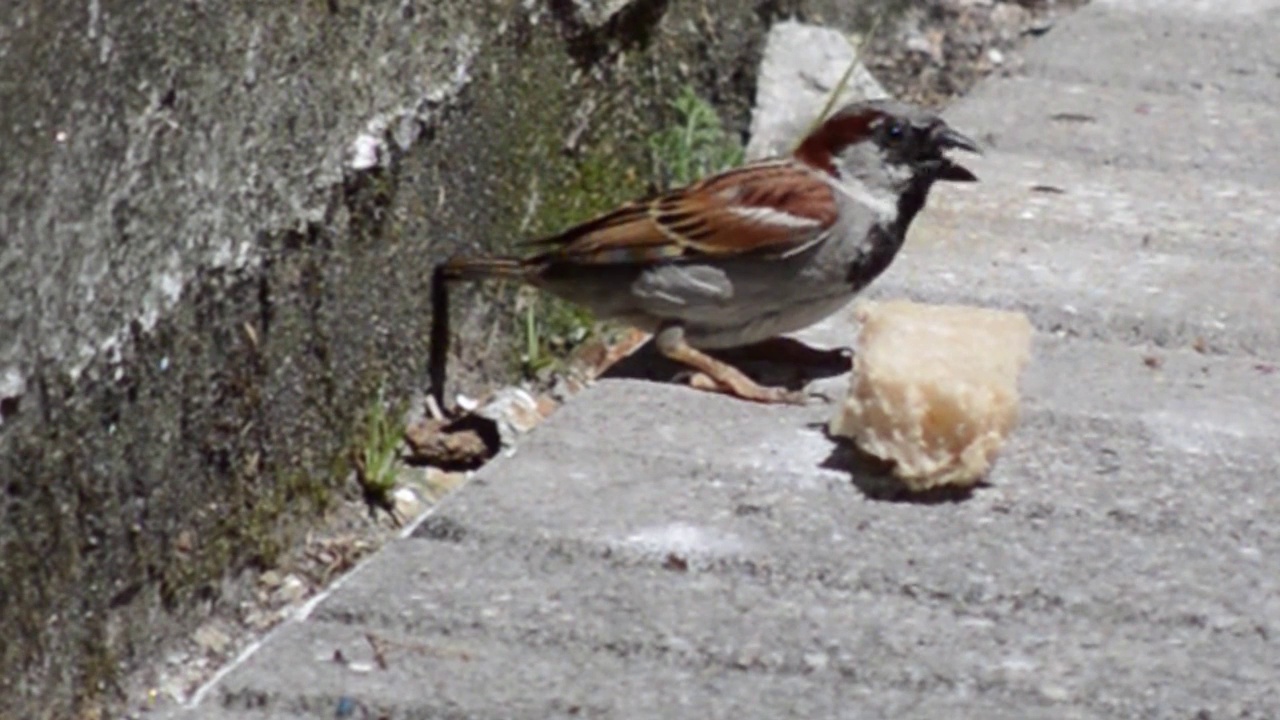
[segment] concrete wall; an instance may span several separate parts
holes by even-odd
[[[841,0],[524,0],[294,0],[11,0],[0,5],[0,666],[0,717],[65,717],[93,712],[118,693],[114,678],[193,620],[235,569],[270,560],[342,484],[357,417],[380,384],[399,397],[423,386],[429,313],[426,290],[430,264],[460,247],[491,246],[574,219],[645,188],[649,170],[644,140],[670,113],[664,101],[690,82],[744,128],[763,32],[777,17],[796,16],[851,26],[869,9]],[[505,369],[505,353],[490,343],[462,344],[459,363],[475,380]],[[476,336],[502,324],[502,306],[473,302],[462,329]]]

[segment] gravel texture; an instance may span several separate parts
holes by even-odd
[[[933,107],[943,106],[956,96],[963,95],[979,80],[995,72],[1008,72],[1018,67],[1021,61],[1018,49],[1027,39],[1047,32],[1062,15],[1084,4],[1087,0],[930,0],[913,4],[901,19],[874,35],[865,56],[867,66],[884,87],[895,97]]]

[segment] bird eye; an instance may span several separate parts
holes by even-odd
[[[894,122],[889,125],[887,132],[890,139],[895,140],[900,140],[905,134],[905,129],[903,124],[899,122]]]

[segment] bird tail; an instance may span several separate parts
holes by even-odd
[[[491,279],[521,280],[527,278],[529,266],[519,258],[502,257],[465,258],[452,258],[439,266],[437,271],[439,279],[455,281],[471,281]]]

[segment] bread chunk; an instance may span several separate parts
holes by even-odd
[[[985,475],[1018,418],[1018,376],[1030,357],[1031,325],[1024,314],[970,307],[920,304],[904,301],[859,304],[855,311],[862,325],[857,341],[849,396],[830,424],[831,434],[850,437],[863,452],[894,463],[894,474],[913,492],[945,486],[971,487]]]

